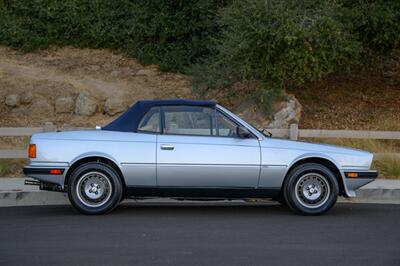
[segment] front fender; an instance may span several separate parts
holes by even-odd
[[[306,153],[299,156],[292,160],[292,161],[288,166],[288,170],[295,164],[302,160],[314,158],[324,159],[329,161],[335,165],[338,170],[342,168],[341,167],[337,161],[332,157],[322,153]]]
[[[305,160],[316,159],[321,159],[326,160],[332,163],[336,168],[340,174],[340,180],[337,180],[342,182],[344,191],[344,196],[349,197],[355,197],[355,191],[349,189],[347,183],[345,175],[342,169],[341,170],[341,165],[332,157],[326,154],[320,153],[307,153],[299,156],[294,159],[288,166],[285,176],[286,177],[288,173],[292,168],[295,165],[301,161]]]

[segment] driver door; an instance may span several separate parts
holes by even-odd
[[[210,107],[184,106],[164,106],[162,110],[163,129],[157,140],[157,185],[162,187],[229,188],[253,188],[257,186],[260,169],[260,149],[259,142],[256,137],[246,138],[239,138],[236,134],[237,125],[223,114]]]

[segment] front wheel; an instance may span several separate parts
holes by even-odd
[[[330,169],[322,165],[314,163],[306,163],[296,167],[289,173],[283,189],[285,200],[289,207],[300,214],[309,215],[318,215],[328,211],[336,202],[339,190],[337,181],[335,176]]]
[[[89,162],[78,167],[71,175],[68,185],[68,194],[71,204],[79,211],[85,214],[102,214],[110,211],[116,207],[121,200],[123,192],[121,179],[114,169],[107,165],[99,162]]]

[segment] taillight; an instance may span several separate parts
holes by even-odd
[[[31,158],[36,158],[36,145],[34,144],[29,144],[28,153],[28,157]]]

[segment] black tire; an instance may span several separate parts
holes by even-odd
[[[118,174],[113,168],[106,164],[98,162],[90,162],[82,165],[75,169],[69,178],[68,187],[68,197],[73,207],[83,214],[90,214],[94,215],[99,214],[103,214],[114,209],[122,199],[123,191],[123,187],[121,179]]]
[[[285,201],[290,208],[296,212],[303,215],[319,215],[324,213],[331,209],[334,205],[336,203],[339,189],[337,180],[333,172],[323,165],[315,163],[305,163],[294,168],[288,175],[283,188],[283,193]]]

